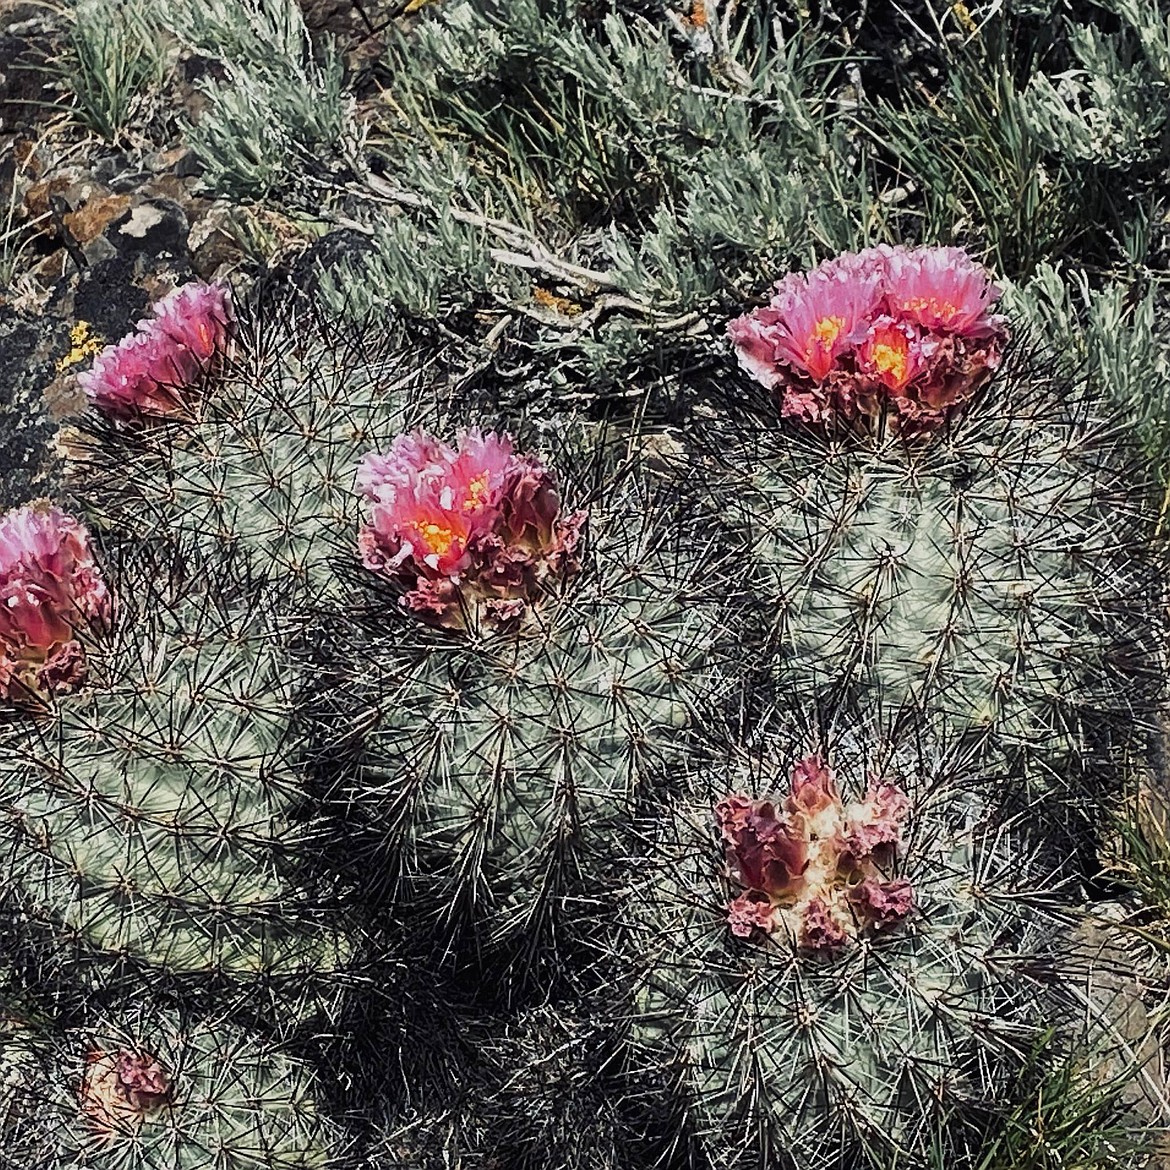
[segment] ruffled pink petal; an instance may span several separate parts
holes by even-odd
[[[40,695],[81,684],[85,675],[84,652],[76,634],[88,628],[101,629],[112,617],[112,600],[92,554],[87,531],[80,523],[50,504],[34,504],[10,511],[0,519],[0,677],[0,694],[11,700],[22,699],[26,690]]]
[[[910,882],[905,879],[886,880],[876,877],[869,877],[849,891],[849,900],[856,913],[870,925],[877,929],[883,929],[897,924],[911,914],[915,907],[915,900]]]
[[[778,817],[774,805],[768,801],[754,801],[741,794],[733,794],[715,805],[716,819],[727,847],[728,863],[740,885],[776,896],[784,896],[792,891],[808,863],[808,840],[802,831],[782,816]]]
[[[900,840],[902,822],[909,813],[910,803],[906,794],[894,784],[871,784],[864,801],[851,807],[846,830],[846,841],[852,855],[857,859],[865,858],[885,847],[896,847]]]
[[[791,777],[791,792],[785,803],[789,812],[815,816],[832,805],[840,803],[832,774],[820,756],[813,755],[801,760],[794,766]]]
[[[215,358],[227,350],[234,325],[227,288],[195,282],[178,288],[155,305],[152,316],[139,322],[137,331],[99,352],[90,369],[78,375],[78,383],[92,405],[114,417],[126,419],[143,416],[173,416],[185,413],[184,393],[205,373]]]
[[[850,935],[846,925],[835,912],[826,897],[816,896],[803,907],[798,938],[799,945],[805,949],[820,952],[828,952],[838,949],[849,941]]]
[[[732,934],[738,937],[747,938],[758,929],[770,934],[775,928],[772,905],[769,899],[753,893],[738,896],[727,905],[727,918]]]

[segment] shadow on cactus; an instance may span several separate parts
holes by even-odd
[[[501,1018],[462,1020],[461,1025],[469,1052],[459,1064],[447,1068],[447,1084],[429,1083],[411,1096],[409,1107],[391,1110],[378,1126],[367,1157],[368,1170],[442,1170],[455,1165],[507,1166],[510,1170],[609,1170],[633,1164],[627,1157],[629,1139],[614,1088],[611,1024],[580,1012],[580,1004],[554,1002]]]
[[[363,868],[384,875],[383,891],[433,921],[447,939],[471,926],[475,945],[588,935],[585,923],[604,904],[626,847],[630,817],[650,779],[679,766],[703,710],[721,701],[747,667],[739,661],[738,570],[709,543],[702,520],[679,503],[679,494],[630,475],[610,477],[586,439],[546,465],[529,455],[508,454],[485,496],[458,495],[469,470],[474,484],[486,473],[449,447],[439,464],[401,463],[383,475],[385,502],[375,504],[362,546],[393,580],[372,595],[363,623],[354,628],[349,704],[362,742],[359,777],[335,794],[349,819],[367,832],[373,854]],[[508,446],[504,439],[476,435],[463,441],[490,462]],[[560,491],[583,506],[579,513],[559,503]],[[472,528],[465,545],[450,537]],[[553,467],[569,482],[558,487]]]
[[[1022,850],[1009,823],[991,824],[970,795],[972,761],[947,750],[885,742],[862,726],[835,729],[823,743],[810,742],[806,733],[776,726],[723,761],[692,774],[687,793],[670,801],[648,826],[626,915],[634,973],[634,1009],[630,1033],[634,1086],[673,1086],[674,1103],[661,1106],[679,1127],[665,1142],[678,1154],[689,1142],[698,1164],[716,1167],[917,1167],[937,1135],[981,1124],[997,1105],[1038,1030],[1058,1017],[1056,998],[1046,984],[1045,947],[1060,913],[1058,897],[1044,892],[1045,874]]]
[[[119,1170],[180,1170],[214,1166],[229,1170],[314,1170],[334,1165],[345,1144],[340,1129],[318,1110],[312,1070],[280,1048],[221,1020],[140,1005],[99,1015],[85,1028],[69,1028],[49,1037],[30,1030],[0,1040],[0,1054],[6,1066],[22,1068],[24,1075],[12,1101],[40,1165],[108,1167]]]
[[[346,964],[349,951],[327,889],[312,893],[300,859],[313,856],[313,829],[302,813],[304,779],[294,728],[296,672],[273,624],[276,601],[249,579],[246,564],[143,554],[117,565],[110,580],[119,605],[114,630],[91,660],[88,685],[33,720],[9,726],[0,763],[4,854],[29,914],[62,926],[79,944],[79,956],[107,970],[128,962],[178,976],[209,975],[247,981],[329,975]]]
[[[354,475],[359,458],[432,410],[420,404],[419,390],[428,380],[428,362],[405,352],[404,343],[386,323],[357,326],[331,322],[301,296],[262,292],[241,303],[227,327],[211,337],[217,318],[201,329],[188,320],[186,329],[216,347],[212,364],[192,367],[188,346],[176,345],[171,331],[154,327],[143,344],[162,349],[151,361],[165,369],[139,371],[133,359],[139,342],[131,337],[98,358],[91,372],[81,375],[99,412],[86,419],[75,487],[97,522],[149,541],[187,540],[207,556],[242,549],[274,579],[289,577],[305,586],[311,595],[328,594],[335,584],[330,560],[350,555],[349,535],[357,519]],[[186,379],[181,411],[151,405],[170,386],[164,372],[179,365],[198,381]],[[116,375],[126,364],[128,391]],[[159,306],[159,321],[170,319]]]

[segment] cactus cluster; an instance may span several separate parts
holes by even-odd
[[[695,410],[672,455],[633,421],[563,417],[554,428],[452,406],[439,356],[413,352],[400,333],[337,329],[300,298],[239,303],[207,286],[180,290],[85,377],[97,417],[74,436],[76,521],[41,507],[2,522],[0,647],[29,693],[0,728],[0,831],[5,919],[22,957],[9,982],[36,1011],[0,1006],[0,1124],[44,1166],[281,1168],[488,1165],[921,1168],[941,1148],[958,1168],[1044,1027],[1069,1022],[1044,973],[1074,886],[1035,832],[1075,783],[1086,824],[1095,816],[1088,774],[1107,792],[1117,746],[1134,747],[1152,690],[1146,661],[1153,636],[1137,542],[1146,514],[1113,432],[1020,352],[1004,360],[1005,327],[984,271],[955,251],[890,249],[848,258],[782,286],[775,303],[731,328],[777,401],[746,412],[729,400],[747,393],[728,356],[724,409]]]

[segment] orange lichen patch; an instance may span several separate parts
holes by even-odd
[[[705,28],[709,22],[705,0],[693,0],[690,11],[689,20],[693,27],[700,28]]]
[[[126,194],[96,193],[74,210],[63,215],[62,221],[76,242],[84,246],[99,236],[131,206],[132,198]]]
[[[574,317],[580,315],[583,310],[581,306],[567,298],[558,296],[543,288],[538,286],[533,288],[532,295],[533,301],[544,308],[548,308],[564,316]]]
[[[99,337],[91,335],[89,323],[80,319],[70,330],[70,351],[57,361],[57,372],[62,372],[86,360],[101,350],[104,343]]]

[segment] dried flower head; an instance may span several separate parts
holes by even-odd
[[[232,330],[233,318],[228,290],[222,285],[191,282],[173,291],[154,305],[151,317],[138,322],[137,331],[99,352],[90,370],[78,375],[78,381],[90,402],[105,413],[121,419],[185,414],[185,393],[208,370],[216,357],[226,351]]]
[[[793,767],[790,792],[782,804],[734,794],[715,804],[715,817],[725,844],[730,877],[747,891],[730,901],[727,917],[733,934],[747,939],[758,929],[770,934],[784,929],[799,948],[819,952],[832,952],[867,931],[885,930],[906,918],[915,906],[910,882],[887,876],[900,844],[901,826],[909,812],[909,800],[899,787],[873,781],[862,801],[846,804],[840,796],[833,775],[820,756],[810,756]]]
[[[585,513],[562,517],[559,496],[551,472],[535,458],[514,454],[510,438],[472,429],[460,433],[456,449],[422,432],[400,435],[386,453],[366,455],[357,471],[357,488],[371,502],[370,519],[358,536],[363,565],[403,588],[402,604],[437,625],[453,628],[465,627],[470,614],[495,626],[515,622],[538,597],[546,581],[576,570],[576,550]]]
[[[814,423],[870,426],[879,420],[907,432],[930,430],[971,397],[1000,364],[1007,333],[1004,319],[990,312],[1000,293],[985,270],[959,248],[883,246],[837,256],[805,275],[792,274],[779,281],[771,303],[731,322],[727,329],[742,367],[764,386],[780,393],[782,415]]]
[[[126,1050],[110,1051],[95,1050],[88,1054],[79,1094],[82,1113],[88,1126],[95,1132],[107,1138],[135,1132],[147,1115],[170,1102],[172,1086],[168,1075],[157,1060],[146,1054]]]
[[[0,699],[21,703],[77,688],[86,676],[86,659],[81,637],[87,629],[100,629],[111,619],[111,598],[95,561],[86,529],[77,521],[43,500],[11,511],[0,518]]]

